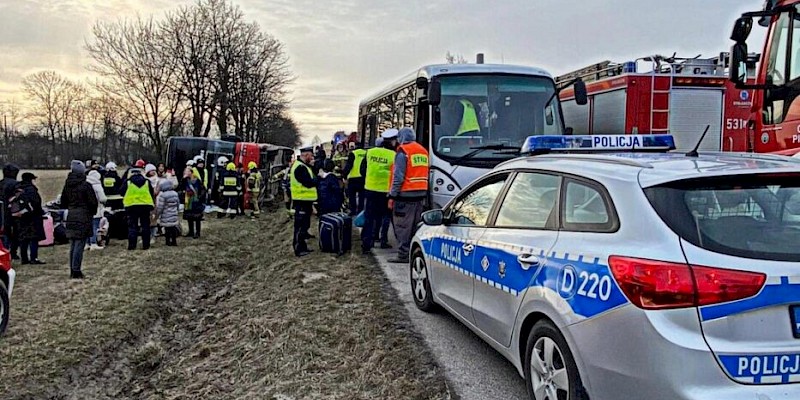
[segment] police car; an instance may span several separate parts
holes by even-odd
[[[428,211],[413,241],[410,268],[411,288],[417,307],[426,312],[442,306],[512,362],[526,381],[530,397],[537,400],[706,399],[800,399],[800,161],[783,156],[723,153],[697,155],[662,151],[674,148],[674,139],[667,135],[632,136],[544,136],[528,138],[525,150],[540,154],[508,161],[472,183],[442,209]],[[634,152],[607,153],[611,149],[626,149]]]

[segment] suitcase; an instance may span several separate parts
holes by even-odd
[[[45,236],[45,240],[39,241],[39,246],[50,246],[54,245],[55,240],[54,239],[54,220],[51,215],[47,215],[43,217],[43,221]]]
[[[332,253],[342,255],[350,251],[352,246],[352,219],[347,213],[331,213],[320,216],[319,223],[319,244],[321,252]]]

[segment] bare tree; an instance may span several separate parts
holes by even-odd
[[[72,88],[73,83],[64,77],[54,71],[41,71],[25,77],[22,83],[23,89],[32,103],[31,114],[35,121],[45,128],[50,139],[54,151],[57,145],[56,134],[61,135],[63,123],[65,103],[67,103],[68,93]]]
[[[468,62],[465,57],[461,54],[455,54],[448,51],[445,56],[446,62],[448,64],[467,64]]]
[[[138,18],[130,22],[98,23],[93,27],[93,40],[87,41],[86,48],[96,63],[89,68],[98,73],[103,79],[100,87],[105,94],[137,122],[136,132],[147,137],[152,143],[158,154],[163,154],[165,141],[180,114],[180,94],[175,92],[176,69],[175,58],[169,56],[171,49],[165,46],[155,21],[151,18],[147,19]]]

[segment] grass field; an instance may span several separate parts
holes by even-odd
[[[127,252],[118,240],[105,250],[86,253],[84,269],[88,279],[79,282],[68,280],[67,246],[43,249],[41,258],[49,263],[44,266],[18,266],[9,331],[0,341],[0,399],[54,398],[59,399],[128,398],[198,399],[203,398],[280,399],[434,399],[451,398],[446,381],[420,338],[412,330],[401,305],[397,304],[381,271],[371,258],[351,254],[338,258],[321,252],[300,260],[291,255],[291,224],[283,213],[272,213],[259,220],[209,220],[204,227],[204,239],[179,239],[179,248],[166,248],[161,240],[149,251]],[[41,181],[39,187],[55,186]]]

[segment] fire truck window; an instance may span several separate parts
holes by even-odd
[[[767,82],[776,85],[782,85],[786,82],[785,75],[787,70],[786,65],[786,59],[790,22],[790,13],[783,13],[778,19],[771,39],[767,69]],[[775,124],[783,122],[784,116],[785,96],[781,95],[776,91],[766,93],[764,105],[763,116],[764,124]]]

